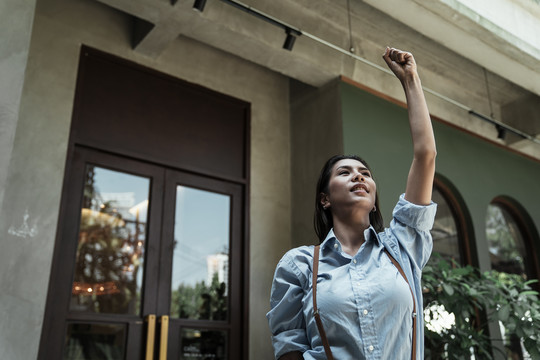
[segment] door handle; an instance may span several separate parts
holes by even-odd
[[[145,321],[148,323],[147,328],[147,336],[146,351],[146,355],[145,360],[153,360],[154,349],[155,335],[156,315],[153,314],[145,316]]]
[[[160,317],[161,326],[160,335],[160,343],[159,360],[167,360],[167,353],[168,339],[169,317],[168,315],[164,315]]]

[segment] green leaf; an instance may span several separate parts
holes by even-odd
[[[509,315],[510,311],[510,307],[509,305],[505,305],[501,307],[501,308],[498,312],[498,317],[500,321],[504,323],[504,322],[508,320]]]
[[[454,293],[454,288],[450,285],[446,283],[443,283],[442,285],[445,292],[450,296],[452,296]]]

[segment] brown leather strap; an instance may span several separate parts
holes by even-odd
[[[413,291],[407,278],[403,270],[400,265],[392,256],[388,251],[387,249],[384,249],[389,258],[407,283],[408,286],[411,293],[412,298],[413,302],[413,323],[412,346],[412,360],[416,359],[416,320],[417,316],[416,309],[416,304]]]
[[[313,303],[314,315],[315,319],[324,348],[326,355],[328,360],[333,360],[333,356],[327,339],[326,335],[319,313],[317,306],[317,296],[316,298],[317,286],[318,269],[319,259],[319,251],[320,247],[318,244],[314,249],[312,284]]]
[[[333,360],[333,358],[323,325],[319,315],[316,299],[317,283],[318,272],[319,254],[320,245],[314,246],[313,269],[312,281],[313,295],[313,301],[314,315],[316,322],[327,357],[328,360]],[[416,304],[413,291],[407,278],[403,270],[400,265],[386,249],[384,249],[387,255],[399,272],[406,282],[410,290],[413,302],[413,324],[412,347],[412,360],[416,360],[416,320],[417,316],[416,311]]]

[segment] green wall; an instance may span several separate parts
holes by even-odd
[[[522,206],[533,221],[537,232],[540,226],[540,163],[507,150],[438,121],[434,120],[433,124],[437,145],[437,173],[447,179],[458,190],[471,217],[473,228],[468,230],[474,234],[478,256],[478,265],[485,270],[490,266],[485,233],[485,218],[488,204],[495,198],[502,195],[512,198]],[[372,169],[378,186],[380,206],[387,224],[399,195],[405,191],[406,180],[412,157],[412,146],[408,124],[407,110],[344,82],[340,86],[345,154],[357,154],[366,160]],[[540,243],[533,244],[538,255]]]

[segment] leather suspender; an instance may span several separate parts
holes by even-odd
[[[313,303],[314,315],[319,332],[324,348],[326,355],[328,360],[334,360],[326,335],[319,313],[317,306],[317,299],[316,295],[317,287],[318,267],[319,263],[319,251],[320,245],[316,245],[314,251],[313,266],[312,285]]]
[[[319,258],[319,254],[320,244],[314,247],[313,267],[312,284],[313,303],[314,315],[324,348],[328,360],[334,360],[319,313],[317,306],[316,296]],[[384,250],[389,258],[407,283],[413,300],[413,324],[412,347],[412,359],[415,360],[416,358],[416,304],[411,286],[403,270],[399,264],[385,248]]]

